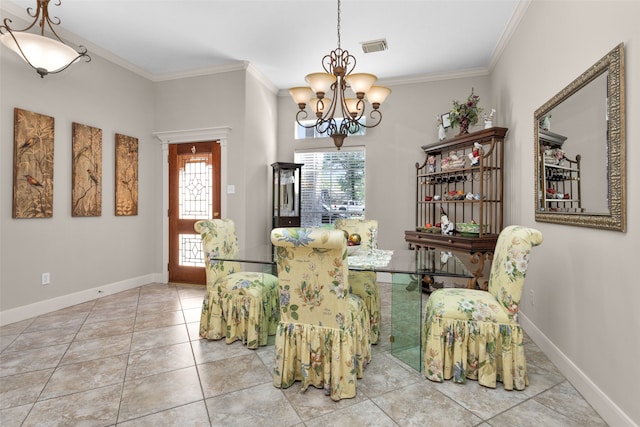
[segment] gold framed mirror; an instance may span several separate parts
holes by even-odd
[[[537,110],[534,114],[535,178],[535,220],[539,221],[620,231],[626,231],[626,175],[624,69],[624,44],[621,43]]]

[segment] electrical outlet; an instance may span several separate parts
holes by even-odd
[[[42,273],[42,285],[49,285],[50,283],[50,273],[48,272],[46,273]]]
[[[529,290],[529,299],[530,305],[534,305],[534,290]]]

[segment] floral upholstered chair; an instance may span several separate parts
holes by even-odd
[[[369,310],[370,318],[371,338],[372,344],[377,344],[379,339],[381,310],[380,301],[379,290],[376,273],[372,271],[349,271],[349,283],[352,293],[360,296]],[[378,222],[375,220],[351,219],[339,219],[334,222],[334,228],[345,231],[350,234],[359,234],[361,238],[361,242],[360,246],[365,249],[377,249],[377,238]]]
[[[477,380],[481,385],[496,388],[496,381],[501,381],[505,390],[523,390],[528,383],[522,328],[516,321],[531,248],[542,243],[542,234],[537,230],[520,226],[508,226],[500,234],[495,248],[489,280],[488,291],[469,289],[438,289],[430,295],[426,305],[422,341],[425,374],[428,379],[439,382],[453,378],[453,382],[464,383],[467,378]]]
[[[206,268],[207,289],[203,303],[199,333],[200,337],[215,340],[225,338],[228,344],[241,339],[251,350],[267,343],[268,335],[274,335],[279,318],[277,278],[270,274],[255,272],[242,272],[239,263],[231,261],[220,261],[213,258],[223,255],[230,258],[234,257],[238,251],[237,237],[233,221],[227,219],[199,220],[194,226],[195,231],[201,235]]]
[[[334,400],[355,397],[357,378],[361,378],[365,367],[371,361],[371,349],[368,312],[361,298],[348,292],[348,272],[346,242],[342,231],[327,229],[289,228],[275,228],[271,234],[271,241],[276,247],[280,294],[280,321],[277,329],[275,347],[276,356],[273,376],[274,386],[286,389],[296,381],[302,381],[302,390],[306,390],[310,385],[322,389]]]

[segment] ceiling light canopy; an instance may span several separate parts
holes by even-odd
[[[60,73],[81,58],[85,58],[88,63],[91,59],[83,45],[77,50],[64,43],[54,30],[53,25],[60,25],[59,17],[50,18],[48,8],[50,0],[37,0],[37,8],[34,14],[32,7],[27,8],[28,15],[35,19],[29,26],[21,30],[12,29],[9,24],[13,21],[7,18],[4,19],[4,25],[0,26],[0,41],[6,46],[18,54],[42,77],[48,74]],[[27,31],[34,27],[37,22],[40,29],[40,34],[28,33]],[[55,38],[45,37],[45,28],[46,26]],[[58,0],[55,6],[60,6],[62,1]]]
[[[380,86],[373,86],[377,79],[375,75],[367,73],[352,73],[355,68],[356,60],[347,50],[343,50],[340,45],[340,0],[338,0],[337,15],[337,25],[338,47],[327,55],[322,58],[322,64],[325,71],[309,74],[305,79],[310,87],[295,87],[288,90],[299,109],[295,117],[298,124],[306,128],[314,128],[320,134],[325,134],[333,138],[335,146],[339,149],[348,135],[359,132],[361,127],[370,128],[377,126],[381,122],[382,114],[379,108],[391,91],[388,87]],[[308,103],[317,118],[314,124],[306,125],[301,122],[309,116],[305,108]],[[373,122],[367,124],[362,120],[366,109],[365,98],[371,105],[371,111],[369,115]]]

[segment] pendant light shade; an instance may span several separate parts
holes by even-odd
[[[0,42],[16,53],[42,77],[48,74],[59,73],[83,57],[88,63],[91,59],[84,47],[80,46],[77,50],[64,43],[54,30],[53,25],[59,25],[60,19],[54,18],[57,22],[52,22],[49,16],[48,8],[49,0],[37,0],[37,9],[35,15],[29,7],[26,12],[35,19],[27,28],[20,30],[11,29],[10,25],[12,21],[8,18],[4,19],[4,25],[0,26]],[[40,34],[26,32],[37,23],[41,29]],[[47,27],[54,37],[45,37],[45,28]],[[59,1],[56,5],[60,5]]]

